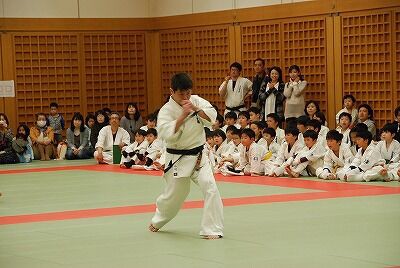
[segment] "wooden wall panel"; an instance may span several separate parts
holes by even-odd
[[[194,72],[193,65],[193,34],[192,30],[179,30],[177,31],[162,31],[160,34],[160,42],[161,72],[161,78],[163,99],[166,100],[170,93],[170,80],[172,76],[176,73],[181,72],[186,72],[193,76]]]
[[[282,44],[283,48],[283,61],[282,70],[285,76],[284,80],[289,81],[288,69],[291,65],[295,64],[299,66],[308,83],[305,96],[307,100],[314,100],[318,102],[322,111],[327,112],[327,87],[326,44],[326,31],[325,18],[318,19],[304,19],[296,21],[282,23],[282,28],[283,40]]]
[[[395,33],[394,46],[395,56],[395,60],[394,65],[395,63],[394,76],[395,83],[394,88],[394,95],[393,93],[394,99],[394,106],[393,108],[400,106],[400,11],[396,11],[398,12],[394,12],[395,23],[394,27]]]
[[[74,33],[55,34],[53,33],[18,33],[13,36],[15,56],[15,69],[16,103],[17,122],[31,125],[35,120],[35,114],[39,112],[49,113],[49,104],[54,101],[59,104],[59,110],[67,120],[72,118],[73,113],[80,110],[80,78],[78,54],[78,35]]]
[[[358,104],[364,103],[368,103],[374,111],[374,118],[377,123],[378,127],[382,127],[384,123],[391,119],[393,106],[391,72],[392,67],[391,56],[391,12],[370,12],[364,14],[344,15],[342,21],[342,43],[343,65],[343,94],[352,94],[356,97]]]
[[[229,34],[229,30],[227,26],[220,26],[218,27],[198,29],[194,30],[194,70],[195,68],[194,77],[194,94],[197,94],[211,102],[213,104],[217,105],[221,112],[225,107],[224,100],[222,100],[218,93],[219,86],[228,73],[230,62]]]
[[[84,59],[86,83],[87,108],[88,112],[94,112],[105,107],[122,113],[125,107],[128,102],[137,102],[139,109],[142,113],[147,113],[146,74],[145,49],[145,38],[143,33],[95,33],[84,35]]]
[[[262,58],[266,60],[266,67],[277,66],[281,66],[281,46],[280,23],[275,23],[267,21],[263,21],[265,22],[253,24],[246,24],[241,26],[241,39],[242,55],[243,75],[251,80],[254,75],[253,65],[256,58]]]

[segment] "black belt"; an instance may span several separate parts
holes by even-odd
[[[185,149],[179,150],[181,149],[175,149],[167,148],[166,151],[171,154],[182,155],[196,155],[202,151],[204,147],[204,145],[203,145],[190,149]]]
[[[174,162],[171,160],[169,164],[165,167],[164,172],[165,173],[167,173],[173,166],[175,164],[185,155],[197,155],[203,151],[204,144],[195,148],[184,150],[175,149],[167,148],[166,151],[171,154],[176,154],[181,156]]]
[[[245,105],[239,105],[241,106],[231,107],[226,106],[226,109],[230,111],[240,111],[240,109],[245,107]]]

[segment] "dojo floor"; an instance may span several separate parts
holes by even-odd
[[[292,268],[333,267],[370,268],[400,267],[400,182],[348,183],[310,179],[300,179],[253,177],[217,177],[218,186],[224,201],[225,233],[224,239],[209,241],[201,239],[198,234],[202,210],[202,196],[196,185],[192,184],[192,190],[184,206],[176,218],[156,234],[146,230],[153,213],[155,200],[165,185],[159,172],[124,170],[117,166],[95,165],[93,160],[79,161],[54,161],[0,166],[0,191],[3,195],[0,199],[0,268],[43,267],[173,267],[231,267],[265,267]]]

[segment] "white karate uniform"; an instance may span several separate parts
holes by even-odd
[[[146,149],[148,145],[148,143],[146,139],[144,139],[142,143],[138,144],[137,141],[136,141],[128,146],[126,146],[123,150],[127,152],[128,154],[132,152],[138,151],[138,153],[143,154],[144,154]],[[136,154],[132,157],[131,157],[128,155],[127,157],[121,156],[121,160],[120,164],[122,164],[126,162],[130,162],[132,159],[135,163],[136,164],[138,160]]]
[[[215,165],[216,163],[214,155],[213,148],[206,142],[204,146],[203,153],[208,159],[213,170],[215,169]]]
[[[290,165],[291,171],[295,172],[304,176],[316,176],[316,169],[323,167],[323,159],[326,151],[324,147],[320,143],[316,142],[311,148],[305,147],[296,155],[291,156],[287,161]],[[299,160],[304,157],[309,160],[302,163]]]
[[[130,136],[128,132],[124,129],[120,127],[118,129],[116,135],[115,141],[113,141],[113,137],[111,127],[110,125],[103,127],[100,131],[98,136],[98,140],[95,146],[96,149],[99,147],[103,149],[103,161],[108,164],[112,164],[113,162],[113,145],[119,145],[121,142],[126,144],[127,145],[131,144],[130,143]],[[94,158],[96,159],[98,154],[97,150],[94,153]]]
[[[281,145],[284,141],[285,143],[285,131],[282,129],[278,127],[275,131],[276,131],[276,135],[275,139],[278,144]]]
[[[284,170],[286,166],[291,164],[290,163],[286,161],[291,157],[298,154],[303,148],[304,146],[305,145],[298,140],[296,140],[296,141],[290,149],[290,151],[287,142],[283,142],[277,155],[276,159],[273,161],[267,161],[265,164],[265,175],[270,176],[274,173],[278,176],[280,176],[284,174]]]
[[[264,164],[262,160],[265,155],[265,148],[261,147],[261,146],[254,142],[252,142],[248,150],[245,146],[241,147],[239,163],[239,166],[235,169],[239,170],[243,170],[245,174],[255,173],[254,174],[264,175]]]
[[[324,162],[323,167],[321,167],[316,170],[316,174],[319,178],[323,179],[327,179],[329,174],[333,174],[337,176],[335,178],[343,180],[344,176],[345,175],[343,171],[345,166],[349,166],[353,160],[354,156],[351,151],[349,145],[342,142],[339,149],[339,156],[336,156],[334,152],[330,149],[325,153],[324,158]]]
[[[362,152],[362,148],[358,149],[358,151],[349,167],[346,167],[344,172],[347,176],[347,181],[354,181],[358,182],[365,181],[371,181],[370,175],[374,174],[382,168],[378,167],[385,163],[384,159],[381,158],[380,153],[376,145],[372,142],[366,149],[364,153]],[[357,168],[351,169],[350,166],[353,166]]]
[[[351,142],[350,133],[351,130],[349,128],[344,131],[343,132],[341,127],[339,127],[335,129],[340,133],[343,134],[342,145],[343,143],[348,145],[351,146]]]
[[[233,163],[229,162],[225,162],[219,169],[217,166],[215,172],[218,173],[226,174],[227,168],[228,166],[235,167],[237,166],[240,158],[240,154],[243,147],[244,146],[240,143],[237,145],[234,144],[231,140],[228,144],[228,148],[226,152],[222,153],[222,158],[233,158]]]
[[[320,131],[319,130],[319,135],[323,137],[325,140],[326,138],[326,134],[328,133],[330,129],[327,127],[323,125],[322,124]]]
[[[160,158],[156,156],[160,156],[162,153],[164,149],[164,146],[163,141],[157,138],[150,144],[148,144],[148,145],[145,152],[146,157],[151,159],[154,161],[158,158]]]
[[[400,144],[397,140],[393,140],[387,148],[386,141],[382,140],[377,143],[376,148],[380,153],[381,157],[385,160],[385,166],[378,166],[371,170],[366,172],[365,178],[369,181],[374,180],[385,180],[388,176],[392,180],[398,180],[397,171],[399,167],[400,149]],[[387,176],[382,176],[379,172],[386,167],[387,171]]]
[[[229,146],[227,142],[227,140],[224,140],[221,145],[217,148],[216,144],[213,149],[215,161],[216,165],[219,166],[217,165],[221,162],[223,154],[227,152],[229,148]]]
[[[165,158],[166,168],[173,163],[172,168],[163,175],[166,181],[166,186],[163,193],[158,197],[156,203],[157,209],[151,221],[152,225],[159,229],[175,217],[189,193],[191,181],[197,184],[200,188],[204,197],[204,209],[202,218],[200,235],[223,235],[223,205],[214,177],[209,161],[206,155],[202,155],[199,167],[200,168],[196,169],[198,155],[187,155],[183,156],[169,153],[167,152]],[[183,110],[181,106],[172,99],[174,98],[169,98],[169,100],[160,110],[158,116],[158,121],[159,137],[164,140],[167,148],[182,150],[197,148],[205,143],[204,126],[211,126],[211,123],[197,115],[187,117],[183,123],[175,133],[175,125]],[[198,107],[213,121],[216,119],[216,112],[209,102],[196,95],[191,95],[190,100],[194,105]]]
[[[265,147],[264,145],[265,150],[265,154],[263,158],[264,163],[266,163],[266,161],[275,161],[276,158],[278,154],[280,149],[280,145],[274,140],[268,145],[268,144],[265,140]]]
[[[225,105],[232,108],[244,105],[244,98],[252,89],[252,83],[249,79],[241,77],[238,77],[236,81],[235,87],[234,89],[232,88],[233,82],[232,80],[227,81],[229,82],[224,81],[219,88],[220,93],[227,82],[226,94],[224,97],[225,101]],[[230,110],[226,109],[225,109],[224,116]],[[246,108],[244,107],[238,110],[242,111],[246,110]],[[240,112],[236,111],[234,111],[238,114]]]

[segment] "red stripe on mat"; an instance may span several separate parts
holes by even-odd
[[[102,208],[68,211],[21,215],[4,216],[0,217],[0,225],[39,222],[47,221],[66,220],[110,216],[121,215],[147,213],[154,212],[155,208],[155,204],[145,204],[147,205],[127,206],[122,207]],[[234,206],[280,202],[287,202],[313,200],[345,197],[368,196],[384,195],[389,194],[400,194],[400,188],[395,188],[384,187],[380,188],[376,188],[360,190],[321,192],[291,194],[287,194],[263,196],[232,198],[223,199],[224,206]],[[186,209],[203,208],[203,201],[189,201],[184,203],[184,208]]]

